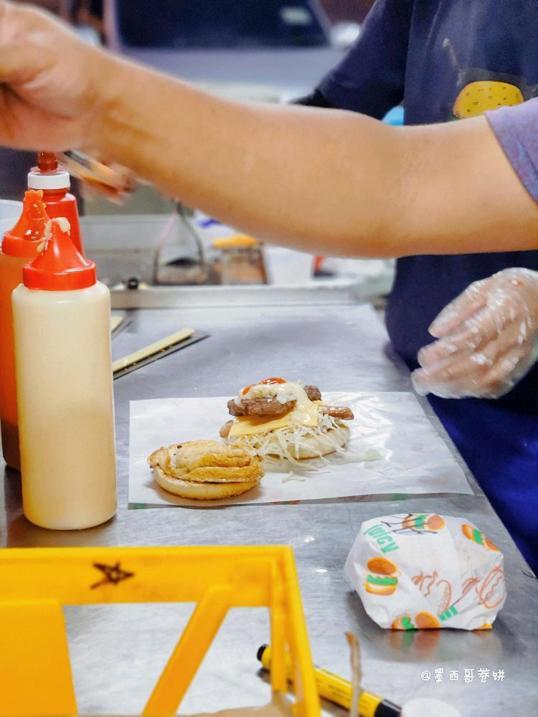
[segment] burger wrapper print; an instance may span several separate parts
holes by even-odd
[[[351,586],[358,592],[367,613],[380,627],[398,630],[453,628],[471,630],[490,629],[506,598],[506,592],[502,553],[477,527],[465,519],[431,514],[414,513],[385,516],[364,522],[348,556],[345,567],[345,574]]]

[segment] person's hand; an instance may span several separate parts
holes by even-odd
[[[71,148],[84,148],[91,144],[91,132],[99,116],[110,83],[111,65],[113,73],[114,61],[101,51],[84,43],[62,23],[43,11],[0,0],[0,144],[21,149],[59,151]]]
[[[538,358],[538,272],[516,268],[502,271],[485,280],[474,283],[442,311],[430,327],[430,333],[439,340],[421,349],[417,357],[421,368],[412,373],[413,384],[418,393],[424,395],[431,393],[444,398],[482,397],[497,398],[507,393],[528,371]]]

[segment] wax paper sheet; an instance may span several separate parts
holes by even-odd
[[[323,398],[327,403],[349,405],[355,413],[355,420],[349,423],[351,434],[348,450],[341,455],[334,454],[318,460],[301,462],[305,466],[299,469],[288,464],[266,472],[258,487],[238,497],[219,501],[196,501],[183,499],[160,489],[153,480],[146,456],[159,447],[189,440],[204,439],[219,439],[218,428],[230,418],[225,407],[229,397],[176,398],[135,401],[130,402],[130,446],[129,507],[184,506],[207,508],[220,505],[322,500],[376,494],[473,493],[464,473],[426,416],[413,394],[401,392],[356,393],[323,392]]]

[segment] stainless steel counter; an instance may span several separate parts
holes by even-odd
[[[538,663],[538,583],[479,489],[474,496],[430,495],[421,497],[383,496],[311,504],[239,506],[215,509],[159,509],[127,510],[127,477],[129,400],[173,396],[231,395],[241,385],[264,375],[285,375],[318,384],[324,390],[411,390],[407,371],[389,352],[385,330],[371,307],[356,304],[350,290],[242,292],[243,304],[235,291],[205,291],[201,300],[190,290],[146,298],[145,305],[174,307],[126,311],[130,323],[113,341],[115,358],[187,325],[210,333],[210,338],[116,380],[119,497],[118,517],[105,526],[81,532],[49,532],[30,525],[21,514],[19,479],[7,471],[0,517],[0,539],[5,546],[242,544],[283,543],[294,546],[314,659],[320,665],[343,675],[349,674],[345,630],[355,630],[362,639],[365,687],[400,704],[415,696],[435,696],[454,703],[465,717],[503,716],[515,704],[520,714],[538,715],[536,668]],[[365,614],[358,598],[346,585],[341,569],[361,521],[379,514],[421,510],[468,517],[483,530],[504,550],[509,597],[492,633],[470,633],[454,631],[393,633],[379,629]],[[79,708],[82,713],[138,714],[187,617],[192,606],[157,605],[153,606],[110,606],[66,609]],[[256,652],[258,645],[269,640],[265,612],[235,610],[227,620],[183,706],[182,712],[264,703],[270,698],[267,683],[257,672]],[[116,300],[116,306],[132,306],[135,298],[125,295]],[[473,680],[465,682],[465,670],[474,670]]]

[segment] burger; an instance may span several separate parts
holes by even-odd
[[[443,529],[446,523],[442,517],[436,514],[408,514],[404,519],[402,523],[402,528],[406,530],[411,530],[415,532],[437,532]]]
[[[379,557],[368,560],[367,567],[369,572],[365,581],[364,587],[368,593],[381,596],[387,596],[392,594],[396,591],[398,583],[398,568],[393,562],[385,558]]]
[[[499,548],[481,531],[474,526],[466,523],[462,524],[462,532],[465,537],[475,543],[484,547],[488,548],[489,550],[499,552]]]
[[[349,407],[328,405],[323,400],[319,387],[286,380],[280,377],[272,377],[244,387],[237,396],[228,401],[228,411],[234,417],[221,428],[220,435],[227,443],[242,447],[252,455],[256,455],[264,459],[283,459],[294,462],[321,457],[345,449],[349,440],[350,432],[346,422],[353,420],[354,414]]]

